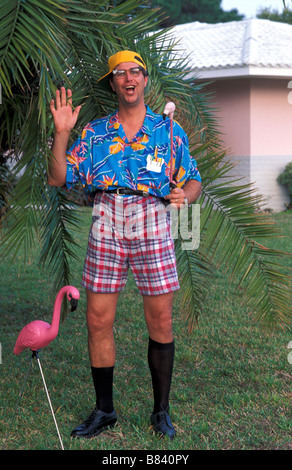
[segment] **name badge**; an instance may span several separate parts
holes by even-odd
[[[146,167],[148,171],[150,171],[160,173],[162,168],[163,162],[164,164],[164,160],[161,156],[160,159],[157,155],[158,153],[157,146],[155,149],[154,155],[150,155],[150,153],[147,157],[147,165]]]

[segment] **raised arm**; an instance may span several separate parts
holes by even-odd
[[[56,89],[56,100],[53,99],[50,104],[50,109],[53,116],[55,128],[55,133],[52,148],[52,156],[49,167],[48,182],[51,186],[63,186],[66,182],[66,173],[67,169],[66,160],[66,152],[71,131],[76,124],[81,106],[77,106],[73,111],[72,106],[72,91],[67,89],[67,93],[63,86],[60,91]]]

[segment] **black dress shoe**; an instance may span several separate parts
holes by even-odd
[[[115,409],[112,413],[106,413],[102,411],[95,408],[86,420],[72,431],[71,437],[82,438],[91,438],[98,435],[103,431],[114,426],[117,420]]]
[[[174,439],[176,432],[171,422],[169,414],[165,411],[161,411],[151,415],[151,424],[153,425],[155,432],[159,434],[163,437],[164,436],[166,436],[171,439]]]

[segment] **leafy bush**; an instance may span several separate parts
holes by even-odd
[[[290,198],[290,202],[288,206],[289,210],[290,209],[292,208],[292,162],[291,162],[287,164],[283,173],[282,173],[278,176],[277,181],[282,184],[287,186],[288,188]]]

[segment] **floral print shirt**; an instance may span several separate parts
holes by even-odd
[[[152,112],[150,108],[146,105],[146,116],[142,127],[130,143],[128,141],[116,111],[108,116],[91,122],[84,128],[82,133],[67,153],[67,179],[66,184],[69,189],[79,182],[88,196],[96,190],[110,190],[119,187],[124,187],[143,191],[162,198],[170,192],[169,182],[170,178],[171,151],[170,138],[170,120]],[[188,139],[183,129],[177,122],[173,121],[173,148],[174,166],[173,177],[178,187],[182,187],[189,179],[201,180],[196,161],[189,155]]]

